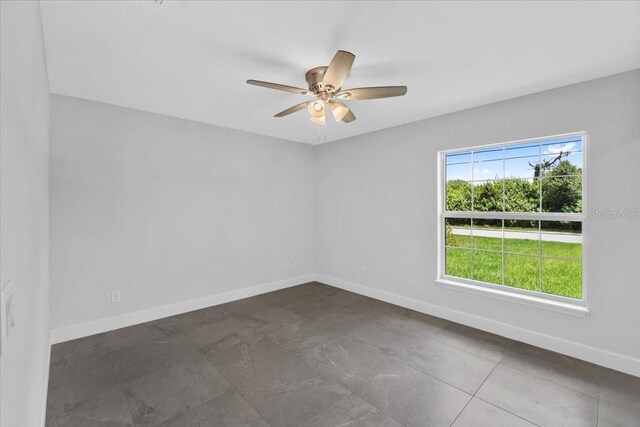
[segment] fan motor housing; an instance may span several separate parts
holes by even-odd
[[[317,94],[325,91],[325,87],[324,89],[323,79],[326,72],[328,68],[327,66],[322,66],[320,67],[316,67],[310,70],[305,74],[305,78],[308,84],[309,90]]]

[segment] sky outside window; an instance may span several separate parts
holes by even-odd
[[[540,162],[551,161],[561,153],[566,154],[561,158],[582,169],[582,138],[578,136],[573,136],[540,141],[536,141],[502,147],[490,147],[472,151],[446,154],[447,180],[482,181],[506,178],[534,178],[534,165]]]

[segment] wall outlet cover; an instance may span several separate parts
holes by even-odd
[[[116,303],[120,302],[120,291],[118,290],[116,291],[112,291],[111,296],[111,303]]]

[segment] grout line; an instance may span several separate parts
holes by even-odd
[[[407,362],[396,356],[384,354],[379,348],[372,344],[349,337],[344,337],[348,339],[357,341],[371,348],[375,351],[381,354],[383,357],[392,359],[409,369],[419,372],[428,377],[441,383],[445,384],[458,390],[472,397],[473,395],[467,391],[438,377],[437,377],[430,373],[426,372],[421,369],[414,366],[409,365]],[[493,363],[497,363],[493,361]]]
[[[500,360],[494,360],[486,357],[480,354],[461,347],[448,342],[439,337],[440,333],[447,329],[451,325],[441,326],[437,326],[435,331],[427,335],[423,335],[413,331],[404,329],[404,325],[400,327],[389,324],[387,325],[409,335],[417,337],[421,339],[432,340],[451,348],[452,348],[472,356],[479,358],[492,363],[500,363],[500,362],[504,356],[505,351],[503,351]],[[457,324],[454,322],[446,321],[450,324]],[[465,393],[470,394],[466,390]]]
[[[475,397],[478,392],[482,387],[488,379],[493,373],[499,364],[499,362],[497,362],[490,372],[480,385],[473,394],[473,397]]]
[[[313,378],[322,378],[334,381],[350,393],[358,397],[370,405],[377,410],[388,416],[399,424],[406,427],[404,423],[402,423],[390,414],[365,399],[359,394],[353,391],[339,380],[330,377],[317,370],[308,364],[303,358],[284,346],[283,344],[292,342],[294,338],[289,339],[283,343],[273,341],[267,334],[263,334],[266,338],[270,340],[282,350],[292,355],[298,359],[311,371],[316,374]],[[346,338],[346,335],[339,334],[339,338],[331,339],[328,343],[332,343],[339,339]],[[240,395],[246,400],[247,400],[237,388],[225,377],[225,378]],[[317,320],[312,320],[302,316],[301,317],[310,323],[317,324]],[[265,417],[247,401],[248,404],[266,421]],[[273,305],[289,311],[286,307],[282,307],[277,303]],[[215,365],[207,358],[209,361],[220,373],[224,377]],[[323,410],[320,414],[328,409],[333,404]],[[292,313],[296,314],[298,313],[292,312]]]
[[[456,416],[452,422],[451,421],[450,427],[454,425],[457,420],[474,398],[472,395],[465,405],[462,409]]]
[[[200,353],[210,366],[212,366],[225,380],[229,385],[231,389],[238,393],[241,397],[265,422],[269,426],[271,426],[266,417],[256,409],[238,389],[221,371],[203,352],[187,337],[187,339],[196,350]],[[230,316],[236,318],[233,314],[227,312]]]
[[[374,408],[390,418],[395,421],[402,426],[407,427],[407,425],[401,422],[393,416],[386,411],[380,408],[369,401],[359,394],[351,390],[339,381],[336,381],[351,393],[370,405]]]
[[[465,353],[490,362],[495,363],[500,363],[504,355],[504,352],[498,361],[491,359],[479,354],[455,345],[449,343],[440,338],[436,335],[429,337],[425,337],[425,338],[434,340],[448,347],[461,351]]]
[[[519,415],[512,412],[493,403],[479,397],[475,396],[474,397],[474,398],[479,400],[492,406],[510,414],[531,424],[536,426],[541,427],[540,425]]]
[[[437,333],[430,336],[426,336],[405,330],[401,327],[397,327],[390,325],[397,329],[423,339],[432,339],[448,347],[454,348],[460,351],[491,362],[496,364],[473,395],[455,385],[451,384],[446,381],[420,369],[410,365],[406,362],[398,357],[390,356],[398,362],[406,367],[422,373],[427,376],[442,383],[446,384],[459,390],[471,396],[469,401],[458,415],[459,416],[484,384],[499,364],[508,368],[516,370],[554,384],[577,392],[583,394],[588,397],[592,398],[594,397],[579,391],[529,373],[509,366],[503,363],[504,354],[514,351],[512,349],[504,348],[503,355],[499,361],[492,360],[480,355],[452,345],[437,338]],[[528,422],[532,422],[513,413],[490,402],[486,402]],[[366,401],[362,396],[355,392],[338,380],[341,385],[359,397]],[[363,341],[359,341],[367,346],[374,349],[377,353],[381,351],[373,345]],[[347,335],[341,336],[351,340],[356,339]],[[437,332],[443,331],[447,327],[441,327]],[[395,420],[396,419],[384,411],[383,412]],[[388,355],[381,353],[384,357],[389,357]],[[308,319],[314,323],[318,323],[314,320]],[[377,406],[372,404],[372,405],[380,410]],[[367,401],[368,404],[372,403]]]
[[[364,341],[361,341],[348,335],[348,333],[343,335],[341,333],[341,338],[358,341],[375,350],[373,351],[380,352],[385,357],[390,357],[406,367],[421,373],[433,379],[450,386],[468,395],[473,396],[468,391],[464,390],[459,387],[420,369],[410,365],[405,361],[398,357],[388,355],[383,353],[376,346]],[[405,333],[415,336],[420,339],[431,339],[447,347],[453,348],[475,357],[482,359],[495,364],[492,370],[499,364],[499,361],[492,360],[480,355],[452,345],[437,338],[435,334],[431,336],[426,336],[410,331],[403,330],[403,327],[398,327],[390,324],[388,325],[400,331],[401,330]],[[438,332],[445,329],[446,325],[438,328]],[[368,299],[374,299],[369,297],[364,297]]]
[[[517,368],[515,368],[500,362],[502,366],[519,372],[533,377],[543,381],[548,382],[557,386],[580,394],[588,398],[596,400],[597,415],[599,412],[600,398],[596,398],[586,393],[580,391],[555,382],[546,378],[543,378]],[[475,397],[503,410],[509,413],[525,420],[533,424],[538,425],[532,421],[524,418],[512,412],[507,409],[502,407],[497,404],[493,403],[481,398],[474,395]]]
[[[501,365],[535,377],[544,381],[547,381],[558,386],[580,393],[590,398],[595,399],[594,397],[583,392],[571,388],[555,382],[516,368],[513,368],[503,363],[504,355],[508,352],[513,352],[514,350],[505,347],[502,356],[499,361],[488,359],[480,355],[452,345],[437,338],[437,333],[432,336],[428,337],[409,331],[403,331],[421,338],[428,339],[433,339],[448,347],[455,348],[466,353],[495,363],[494,367],[471,397],[465,408],[477,393],[498,366]],[[397,357],[391,356],[400,363],[409,368],[422,373],[434,379],[457,389],[469,395],[470,393],[433,375],[413,366],[409,365],[403,360]],[[486,402],[530,423],[538,425],[534,423],[490,402]],[[361,341],[366,345],[379,351],[374,345]],[[446,327],[442,327],[438,332],[447,328]],[[596,401],[599,407],[599,397]],[[402,327],[396,329],[402,330]],[[354,339],[350,337],[346,337],[349,339]],[[465,410],[463,409],[460,413]]]
[[[499,363],[504,367],[529,375],[541,380],[551,383],[555,385],[575,392],[583,395],[589,398],[593,399],[600,400],[599,396],[595,397],[583,391],[575,389],[571,387],[557,382],[548,378],[543,377],[516,367],[514,367],[504,363],[502,359]],[[602,386],[598,383],[597,386],[599,390]],[[509,351],[512,353],[515,351],[511,350]]]
[[[374,408],[387,416],[395,421],[399,424],[406,427],[406,424],[401,422],[392,415],[386,411],[374,404],[365,398],[359,393],[355,391],[350,388],[339,379],[335,379],[321,372],[317,371],[313,367],[308,365],[305,360],[301,358],[303,363],[313,371],[319,374],[317,377],[324,378],[334,381],[348,391],[353,395],[359,398],[370,405]],[[293,352],[285,348],[284,350],[290,353],[296,355]],[[338,339],[347,338],[344,336]],[[281,344],[276,343],[277,345]]]
[[[266,417],[262,414],[252,405],[250,403],[242,393],[230,382],[221,374],[229,383],[230,384],[232,389],[238,393],[242,399],[246,402],[248,406],[254,410],[267,425],[267,426],[271,427],[271,424],[267,421]]]
[[[406,425],[384,410],[363,397],[358,393],[348,387],[348,386],[338,379],[334,379],[324,374],[308,364],[304,358],[296,354],[291,350],[276,342],[274,343],[289,353],[300,359],[303,364],[313,371],[319,374],[319,377],[331,379],[351,393],[370,405],[378,411],[392,419],[402,426],[406,427]],[[325,344],[335,343],[334,342],[340,339],[352,339],[346,334],[335,332],[339,335],[336,339],[332,338]],[[301,317],[316,325],[319,323],[315,320],[308,319],[302,315]],[[287,340],[284,344],[292,342],[294,339],[292,338]],[[289,309],[282,307],[276,303],[276,305],[289,311]]]
[[[124,383],[123,378],[120,371],[117,366],[113,358],[113,351],[109,342],[105,334],[104,339],[107,346],[107,351],[109,359],[115,370],[118,377],[118,381],[120,386],[120,390],[124,399],[130,414],[131,420],[136,426],[137,424],[134,418],[132,408],[124,388]]]

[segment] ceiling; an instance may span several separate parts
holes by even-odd
[[[332,141],[455,111],[630,70],[640,67],[640,2],[405,2],[215,2],[166,0],[161,4],[149,1],[41,1],[41,6],[51,92],[83,98],[300,142],[313,143]],[[327,120],[327,128],[313,124],[304,110],[282,119],[272,115],[305,100],[304,96],[247,85],[247,78],[305,87],[304,73],[312,67],[328,64],[338,48],[353,52],[357,57],[345,87],[408,85],[408,93],[404,97],[365,101],[348,101],[358,120],[348,124]]]

